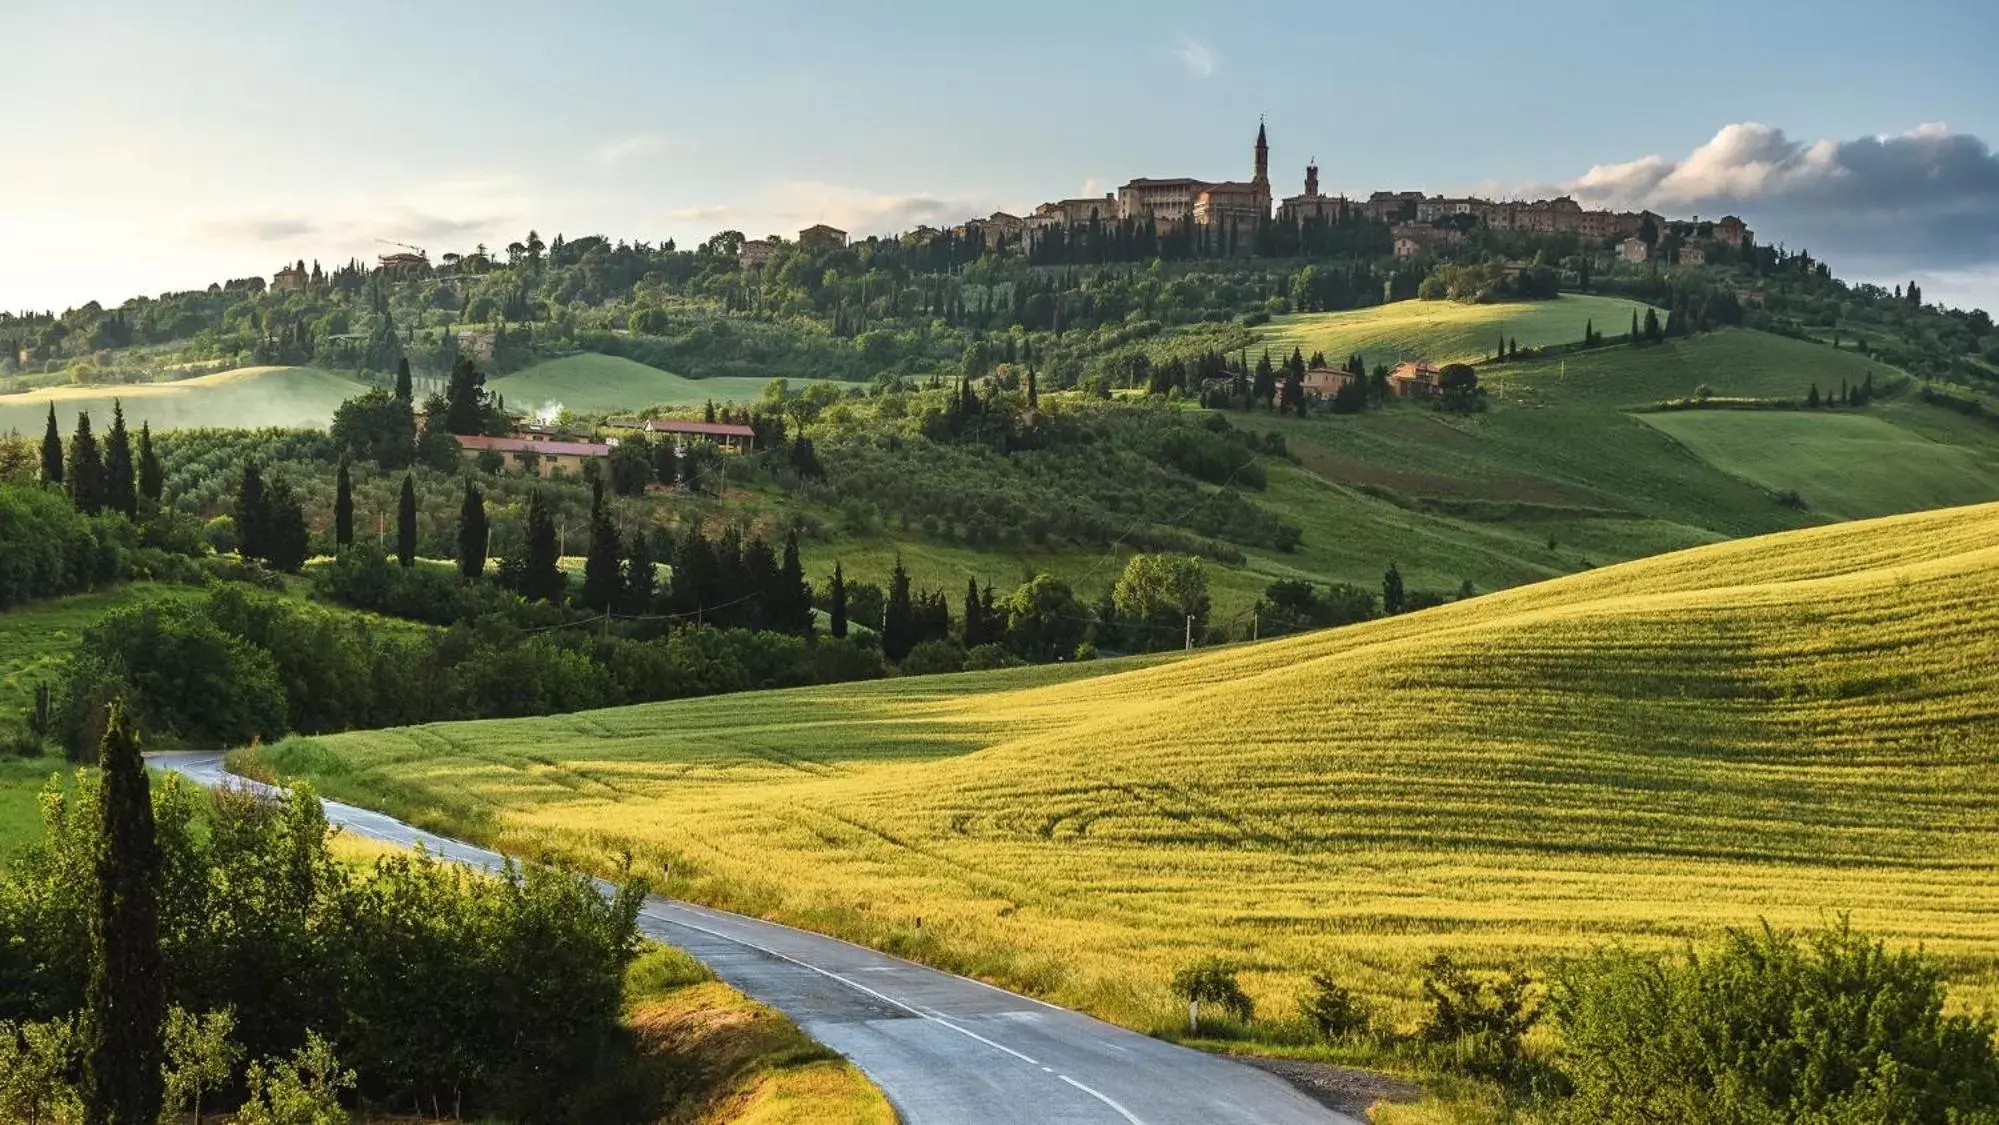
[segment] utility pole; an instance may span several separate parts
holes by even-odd
[[[1260,639],[1260,612],[1253,609],[1252,616],[1252,641],[1254,642]]]

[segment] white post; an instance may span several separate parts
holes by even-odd
[[[1185,649],[1191,652],[1192,644],[1191,629],[1194,618],[1191,614],[1186,617],[1185,634]]]
[[[1198,1034],[1198,1000],[1190,999],[1188,1005],[1189,1034]]]

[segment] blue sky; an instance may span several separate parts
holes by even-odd
[[[1113,187],[1133,175],[1245,176],[1258,114],[1268,117],[1278,189],[1295,193],[1307,157],[1317,156],[1326,190],[1594,191],[1603,203],[1646,204],[1671,213],[1741,211],[1767,240],[1812,246],[1846,276],[1923,278],[1932,297],[1999,307],[1999,80],[1981,53],[1999,38],[1999,6],[1967,1],[1883,5],[1842,2],[1432,4],[1258,3],[728,3],[104,3],[82,0],[4,14],[9,59],[0,84],[0,307],[59,307],[272,272],[283,260],[375,254],[386,237],[445,251],[540,232],[691,241],[723,228],[782,233],[820,219],[868,233]]]

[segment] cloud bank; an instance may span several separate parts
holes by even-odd
[[[1747,121],[1723,127],[1713,138],[1678,160],[1652,154],[1621,163],[1599,165],[1558,187],[1589,205],[1630,208],[1647,207],[1671,215],[1739,213],[1757,229],[1761,241],[1809,248],[1839,266],[1843,259],[1886,267],[1943,270],[1975,268],[1999,262],[1999,154],[1975,134],[1953,133],[1942,123],[1923,124],[1901,135],[1805,142],[1777,128]]]

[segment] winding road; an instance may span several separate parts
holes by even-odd
[[[647,937],[687,950],[737,990],[784,1013],[815,1039],[850,1059],[885,1093],[906,1125],[980,1125],[1003,1122],[1129,1125],[1289,1125],[1295,1123],[1362,1125],[1357,1119],[1327,1110],[1275,1076],[1236,1062],[1153,1039],[1062,1008],[818,934],[652,895],[642,906],[637,925]],[[384,814],[325,800],[327,821],[353,835],[409,847],[421,844],[434,855],[481,870],[498,870],[502,855],[420,830]],[[228,774],[218,753],[151,755],[150,765],[210,787],[230,785],[267,793],[270,787]]]

